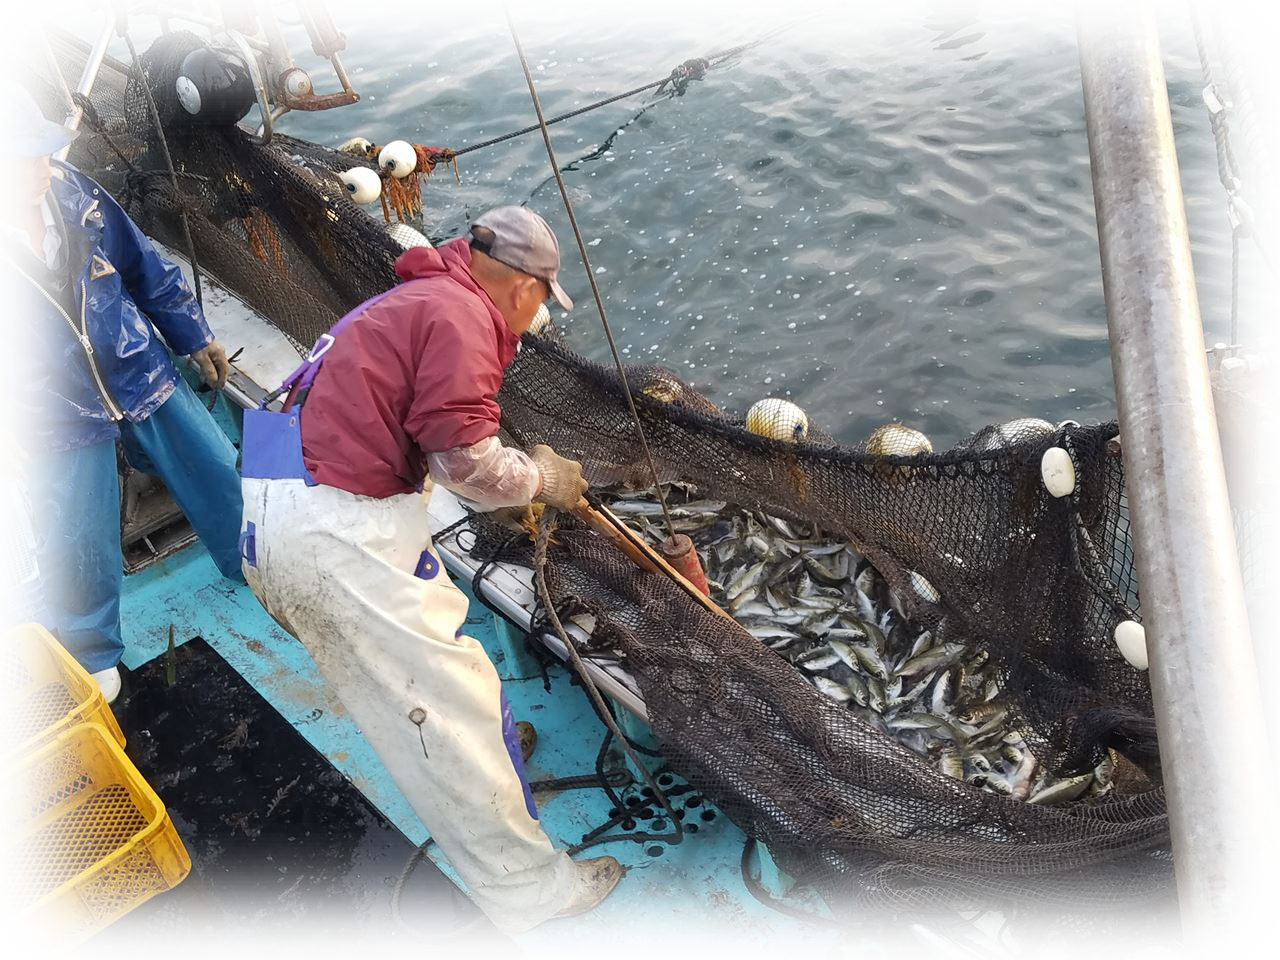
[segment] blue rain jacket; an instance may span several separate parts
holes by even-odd
[[[41,292],[38,270],[21,270],[25,302],[31,306],[32,333],[45,369],[32,440],[51,450],[71,450],[118,436],[117,421],[143,422],[173,394],[179,375],[165,350],[165,341],[176,355],[190,355],[215,339],[177,265],[163,258],[107,191],[75,168],[55,161],[51,193],[64,222],[73,283],[64,303]]]

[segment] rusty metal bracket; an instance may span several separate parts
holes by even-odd
[[[298,75],[306,77],[310,87],[310,78],[301,68],[291,67],[279,75],[276,81],[275,99],[278,104],[292,110],[311,111],[319,111],[352,104],[360,101],[360,95],[345,84],[342,91],[317,96],[313,89],[303,94],[294,94],[289,91],[290,80]]]

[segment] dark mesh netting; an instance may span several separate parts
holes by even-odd
[[[1131,617],[1136,598],[1120,457],[1107,449],[1116,426],[1077,427],[1025,439],[990,428],[951,453],[906,457],[764,439],[687,401],[658,401],[645,392],[651,376],[640,375],[636,400],[661,477],[679,477],[705,495],[777,516],[804,520],[845,539],[871,561],[901,598],[909,619],[945,630],[948,641],[988,651],[1000,673],[1004,694],[1032,728],[1035,753],[1055,772],[1065,773],[1095,766],[1105,747],[1114,747],[1148,770],[1158,763],[1147,678],[1123,659],[1111,637],[1119,620]],[[648,472],[615,373],[570,353],[553,342],[528,341],[508,372],[501,396],[506,431],[522,446],[541,442],[581,460],[592,483],[611,484],[643,477]],[[1061,444],[1071,451],[1079,479],[1076,494],[1060,500],[1048,495],[1041,480],[1040,461],[1045,448]],[[669,396],[675,376],[667,373],[663,391]]]
[[[950,452],[913,454],[912,432],[889,425],[860,448],[839,447],[814,424],[794,442],[756,436],[664,369],[637,366],[628,374],[661,480],[703,504],[712,521],[692,534],[717,589],[742,623],[751,604],[776,613],[776,584],[734,594],[742,579],[772,573],[774,545],[789,551],[786,601],[833,609],[789,630],[855,641],[795,653],[784,629],[772,636],[707,613],[666,580],[643,573],[595,533],[564,517],[547,560],[547,580],[556,608],[595,616],[592,649],[615,649],[642,690],[650,723],[673,770],[690,780],[795,877],[821,891],[835,909],[1042,904],[1078,910],[1172,897],[1167,825],[1147,676],[1123,659],[1112,636],[1118,623],[1137,618],[1138,600],[1116,427],[1021,422],[985,429]],[[142,55],[179,178],[174,192],[139,83],[126,66],[109,62],[71,160],[110,189],[145,230],[182,252],[185,211],[198,262],[301,346],[308,346],[349,308],[393,284],[396,247],[381,223],[351,203],[333,173],[364,161],[278,134],[266,147],[242,130],[190,126],[173,105],[171,77],[197,38],[174,33]],[[594,486],[629,496],[652,485],[615,373],[573,354],[551,333],[526,337],[500,393],[505,434],[524,447],[543,442],[580,461]],[[1047,772],[1042,792],[1083,784],[1054,803],[1036,802],[1029,779],[1009,794],[991,789],[997,776],[967,774],[979,736],[1014,764]],[[965,724],[935,727],[952,740],[912,738],[931,721],[905,700],[941,702],[939,684],[951,684]],[[1077,478],[1073,493],[1053,498],[1041,479],[1041,458],[1051,446],[1067,450]],[[66,42],[57,47],[67,77],[77,78],[84,52]],[[32,87],[50,115],[61,113],[54,85],[36,78]],[[832,661],[820,679],[839,688],[833,700],[810,670],[817,655]],[[532,545],[508,541],[503,557],[528,564]],[[866,671],[835,661],[853,646]],[[492,554],[499,541],[491,528],[477,547]],[[764,548],[748,563],[738,549],[754,542]],[[1101,767],[1108,769],[1106,790],[1093,789]]]
[[[766,844],[780,866],[799,881],[815,886],[839,916],[865,916],[868,907],[908,915],[940,908],[975,909],[993,905],[1049,906],[1070,911],[1097,911],[1120,902],[1160,902],[1171,893],[1163,790],[1111,795],[1103,802],[1046,808],[985,791],[941,773],[876,726],[817,693],[790,664],[747,634],[689,600],[664,578],[640,572],[597,535],[569,521],[557,530],[547,568],[550,594],[571,611],[591,610],[601,618],[595,634],[618,646],[643,695],[651,724],[667,760],[748,834]],[[517,549],[508,557],[527,561],[528,549]]]

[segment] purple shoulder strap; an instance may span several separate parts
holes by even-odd
[[[296,395],[310,387],[318,373],[323,363],[324,356],[332,346],[341,332],[368,309],[392,293],[398,288],[393,288],[365,301],[340,318],[330,330],[319,337],[302,363],[284,380],[280,386],[263,400],[261,405],[264,409],[269,401],[281,395]]]

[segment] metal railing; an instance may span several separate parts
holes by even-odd
[[[1079,24],[1080,55],[1111,352],[1161,754],[1182,917],[1188,945],[1226,950],[1246,941],[1262,918],[1274,846],[1272,771],[1255,743],[1265,724],[1211,392],[1166,88],[1153,7],[1111,6],[1105,16],[1082,14]]]

